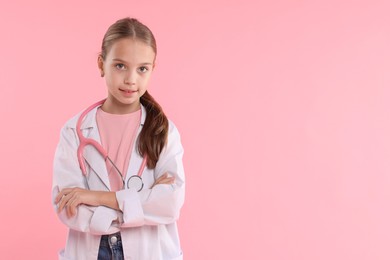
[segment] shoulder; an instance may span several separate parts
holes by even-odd
[[[81,129],[83,129],[93,127],[96,125],[96,114],[97,108],[96,108],[89,112],[88,112],[82,120]],[[78,121],[83,111],[81,111],[72,117],[67,121],[66,122],[63,127],[65,129],[75,129]]]
[[[73,142],[78,139],[77,136],[76,129],[77,123],[82,113],[83,112],[80,112],[68,119],[62,127],[60,132],[60,136],[61,140],[64,140],[68,142]],[[96,110],[90,112],[82,119],[81,130],[87,129],[96,126]]]
[[[179,131],[177,127],[172,121],[168,119],[169,126],[168,127],[168,135],[166,144],[164,148],[161,152],[159,159],[157,163],[157,168],[161,167],[166,166],[166,163],[171,162],[173,162],[170,160],[174,160],[177,162],[181,160],[179,159],[183,156],[184,152],[184,149],[182,144],[180,135]]]
[[[171,138],[176,138],[180,139],[180,135],[179,131],[177,127],[172,120],[168,119],[168,140],[171,136]]]
[[[76,137],[76,130],[75,132],[77,122],[81,112],[68,119],[62,127],[60,131],[60,145],[62,142],[62,144],[66,143],[69,144],[74,143],[77,138]]]
[[[168,130],[168,134],[166,146],[164,150],[168,153],[172,153],[176,154],[178,153],[182,153],[184,149],[183,148],[181,140],[181,136],[177,127],[172,121],[168,119],[169,125]]]
[[[76,125],[79,118],[81,114],[81,112],[73,116],[65,122],[64,126],[62,127],[65,128],[76,128]]]

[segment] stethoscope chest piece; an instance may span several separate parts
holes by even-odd
[[[137,175],[134,175],[130,177],[127,183],[127,188],[130,189],[134,189],[138,192],[142,190],[144,185],[141,177]]]

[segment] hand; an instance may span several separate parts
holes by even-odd
[[[77,208],[80,204],[84,204],[92,206],[99,206],[99,200],[100,192],[96,191],[92,191],[76,187],[77,188],[66,188],[60,191],[60,193],[56,196],[55,201],[58,207],[58,213],[62,211],[65,207],[68,218],[74,216],[77,212]]]
[[[164,173],[163,175],[158,178],[152,186],[151,188],[152,188],[156,185],[161,184],[173,184],[175,180],[175,177],[170,177],[169,178],[168,173]]]

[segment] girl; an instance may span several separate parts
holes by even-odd
[[[61,130],[60,140],[55,154],[52,196],[54,206],[60,219],[69,229],[66,247],[59,254],[60,259],[182,259],[182,255],[176,222],[184,200],[184,172],[182,162],[183,151],[178,130],[172,122],[167,119],[160,106],[147,91],[148,83],[155,65],[155,60],[157,52],[155,39],[151,31],[136,19],[124,18],[110,26],[103,39],[101,52],[98,57],[98,66],[101,76],[105,78],[108,91],[108,96],[82,113],[69,120]]]

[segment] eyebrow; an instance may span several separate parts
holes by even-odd
[[[114,58],[111,60],[115,61],[124,62],[122,63],[127,63],[127,62],[121,59],[117,58]],[[152,63],[146,62],[144,63],[137,64],[140,65],[154,65]]]

